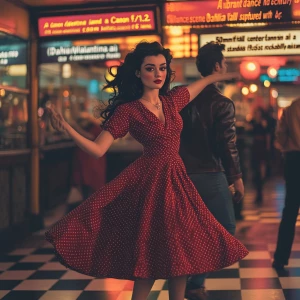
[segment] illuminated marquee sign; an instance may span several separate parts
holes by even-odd
[[[39,35],[42,36],[74,35],[82,34],[103,33],[139,31],[152,31],[156,29],[154,11],[150,10],[144,10],[146,11],[131,12],[127,12],[105,13],[101,14],[79,15],[52,17],[43,17],[38,20]]]
[[[58,63],[75,62],[82,61],[105,60],[112,60],[121,58],[121,54],[119,51],[119,45],[115,44],[105,45],[100,44],[88,45],[82,45],[78,46],[74,45],[69,41],[62,42],[45,42],[41,44],[40,50],[40,54],[39,59],[40,63]]]
[[[261,56],[272,55],[299,55],[300,51],[300,30],[287,30],[285,31],[268,31],[246,32],[240,32],[212,34],[204,34],[199,36],[200,43],[200,47],[209,42],[213,41],[225,44],[224,56],[229,57]]]
[[[15,45],[10,45],[0,46],[0,65],[15,65],[26,64],[27,62],[27,56],[26,45],[24,44],[13,44]]]
[[[165,3],[164,9],[165,15],[164,25],[198,25],[221,24],[239,23],[276,22],[287,22],[300,19],[300,0],[235,0],[205,0],[207,1],[177,2]]]

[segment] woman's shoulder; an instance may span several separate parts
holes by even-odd
[[[190,94],[186,86],[177,86],[173,88],[164,96],[164,98],[169,105],[176,109],[178,112],[182,110],[181,109],[189,103],[190,99]]]
[[[180,95],[183,94],[187,93],[188,89],[187,91],[187,86],[181,85],[177,85],[179,86],[176,86],[171,89],[167,92],[165,96],[170,97],[175,97]]]

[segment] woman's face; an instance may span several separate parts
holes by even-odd
[[[165,82],[167,74],[167,66],[165,57],[161,54],[160,54],[156,56],[149,56],[145,57],[143,63],[142,63],[140,71],[138,71],[136,75],[140,78],[144,86],[144,88],[153,89],[161,89]]]

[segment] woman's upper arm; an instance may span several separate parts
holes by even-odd
[[[178,87],[174,87],[168,94],[168,96],[174,104],[178,112],[180,112],[190,101],[190,95],[189,91],[186,86],[176,86]]]
[[[102,127],[102,131],[94,141],[101,149],[102,155],[106,153],[109,148],[112,144],[114,140],[122,137],[126,135],[129,130],[130,116],[130,110],[126,104],[121,104],[123,105],[118,106],[108,120],[104,123]]]
[[[95,140],[94,142],[100,146],[101,147],[101,151],[103,155],[105,154],[112,144],[114,140],[114,138],[110,132],[105,130],[103,130],[98,136]]]
[[[118,106],[110,117],[104,124],[103,127],[102,125],[103,130],[107,131],[111,134],[114,139],[117,139],[123,137],[128,133],[130,125],[130,118],[131,112],[129,106],[126,104],[122,104]]]

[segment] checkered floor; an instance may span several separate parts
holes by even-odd
[[[300,217],[297,228],[297,233],[289,266],[285,271],[277,272],[271,268],[272,257],[274,252],[284,195],[284,186],[282,181],[274,180],[266,185],[264,205],[258,208],[253,205],[254,193],[250,188],[246,194],[243,214],[245,219],[237,223],[237,237],[244,242],[250,251],[249,255],[242,261],[228,268],[211,274],[206,284],[211,300],[300,300]],[[68,270],[57,262],[50,245],[43,240],[43,231],[36,233],[22,243],[13,251],[4,255],[0,255],[0,299],[33,300],[37,299],[46,300],[130,300],[133,282],[110,279],[96,279]],[[168,300],[167,282],[163,280],[158,280],[153,287],[149,300]]]

